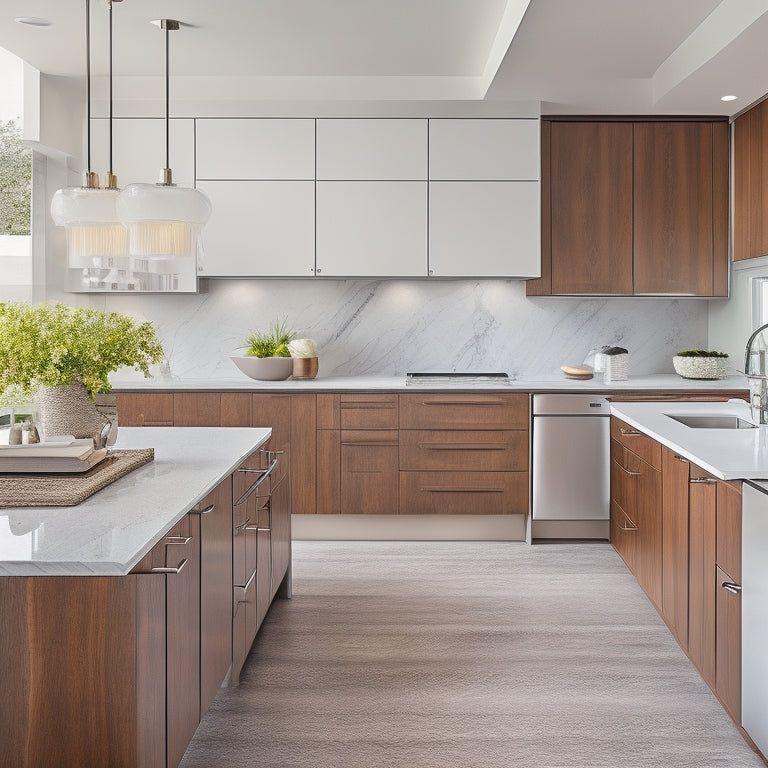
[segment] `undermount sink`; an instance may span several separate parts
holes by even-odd
[[[703,429],[752,429],[756,426],[750,422],[737,416],[729,415],[682,415],[665,414],[670,418],[690,428]]]

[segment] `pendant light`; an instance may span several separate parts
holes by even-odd
[[[79,277],[77,284],[71,287],[75,290],[103,289],[104,277],[115,268],[117,261],[126,260],[128,252],[128,232],[117,217],[116,205],[119,194],[116,177],[112,174],[112,0],[108,0],[109,12],[110,97],[109,144],[109,170],[106,180],[106,188],[100,188],[98,174],[92,171],[91,162],[91,62],[90,39],[90,0],[85,0],[86,86],[87,152],[83,186],[60,189],[54,194],[51,204],[51,214],[56,225],[65,227],[67,242],[67,264]]]
[[[197,189],[177,186],[173,183],[169,155],[169,33],[179,29],[181,23],[170,18],[151,22],[165,31],[165,152],[166,166],[161,172],[160,181],[156,184],[141,183],[128,185],[120,194],[117,205],[118,215],[129,231],[129,251],[134,259],[150,261],[150,271],[161,274],[181,271],[178,259],[189,260],[196,275],[196,258],[200,231],[210,215],[211,206],[207,196]]]

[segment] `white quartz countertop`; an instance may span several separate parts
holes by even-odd
[[[633,402],[629,403],[611,403],[611,413],[721,479],[768,479],[768,426],[750,429],[704,429],[687,426],[669,417],[669,415],[734,415],[751,422],[750,409],[746,402],[708,403],[678,402]]]
[[[120,427],[116,448],[154,448],[154,460],[108,486],[76,506],[12,508],[0,509],[0,576],[76,575],[126,575],[164,534],[271,435],[270,428],[130,428]]]
[[[564,374],[547,377],[530,377],[520,376],[502,385],[486,382],[467,384],[450,383],[425,386],[407,386],[405,375],[395,376],[366,375],[339,377],[318,377],[314,379],[289,380],[270,382],[253,380],[243,374],[232,378],[198,379],[181,379],[170,377],[120,379],[112,377],[111,382],[114,389],[125,391],[180,390],[189,391],[225,391],[229,390],[303,392],[342,391],[399,391],[408,392],[448,390],[459,391],[467,389],[536,392],[603,392],[645,390],[717,391],[732,389],[748,389],[747,379],[739,374],[718,380],[701,380],[685,379],[674,374],[661,374],[632,377],[625,381],[619,381],[605,384],[600,373],[590,380],[567,379]]]

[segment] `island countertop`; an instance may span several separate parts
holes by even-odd
[[[644,402],[612,403],[611,413],[722,480],[743,479],[768,479],[768,426],[743,429],[706,429],[690,427],[673,419],[669,415],[732,415],[752,422],[749,405],[741,400],[726,403],[684,402]]]
[[[0,576],[85,575],[119,576],[127,574],[162,536],[250,454],[270,438],[270,428],[163,427],[145,428],[121,427],[116,448],[154,448],[154,460],[113,483],[76,506],[7,508],[0,510]]]

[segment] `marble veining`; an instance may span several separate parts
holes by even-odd
[[[168,530],[271,435],[270,428],[121,428],[116,448],[154,447],[155,459],[75,506],[0,509],[0,575],[125,575]]]
[[[223,380],[239,376],[229,356],[252,330],[266,327],[276,318],[284,317],[300,335],[316,339],[319,350],[319,377],[374,375],[399,376],[410,370],[503,370],[524,379],[557,375],[561,364],[580,364],[591,349],[605,344],[620,345],[629,349],[630,377],[672,372],[671,356],[682,349],[707,345],[707,301],[699,299],[635,298],[527,298],[523,280],[249,280],[202,280],[203,292],[197,295],[134,296],[112,295],[87,297],[93,305],[151,320],[157,324],[168,362],[155,373],[166,380]],[[126,372],[120,372],[120,380],[130,378]]]

